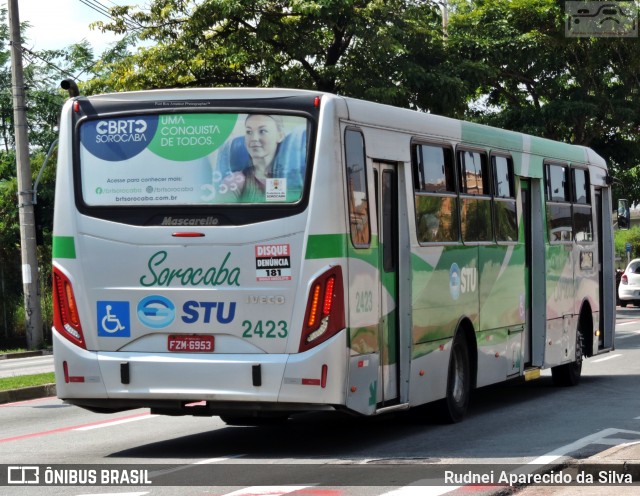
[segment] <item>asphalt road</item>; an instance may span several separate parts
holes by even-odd
[[[228,427],[217,418],[167,417],[150,415],[148,410],[138,410],[109,415],[91,413],[50,398],[0,405],[0,464],[30,466],[96,469],[145,469],[154,483],[150,486],[46,487],[47,494],[193,495],[242,496],[294,494],[298,496],[433,496],[443,494],[489,494],[504,492],[504,488],[462,483],[443,484],[445,470],[461,473],[491,470],[500,475],[502,469],[534,468],[544,464],[586,459],[619,444],[640,441],[640,308],[619,309],[616,351],[586,360],[580,386],[573,388],[554,388],[548,373],[532,383],[514,382],[477,390],[467,419],[458,425],[438,425],[404,412],[377,418],[356,418],[333,414],[306,414],[293,419],[283,427]],[[39,494],[43,487],[0,486],[0,494]],[[622,494],[621,488],[603,487],[597,494]],[[586,488],[577,488],[582,496],[590,494]]]
[[[36,374],[52,372],[54,371],[53,360],[53,355],[45,355],[34,357],[24,358],[6,359],[0,360],[0,378],[3,378],[15,376]]]

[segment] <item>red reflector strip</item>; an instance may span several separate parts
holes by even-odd
[[[65,383],[84,383],[85,381],[85,377],[83,376],[70,376],[69,374],[68,365],[67,361],[63,361],[63,370]]]
[[[328,370],[328,366],[325,364],[322,365],[321,374],[321,387],[324,388],[326,387]]]
[[[317,386],[321,385],[321,381],[320,379],[316,379],[302,378],[301,380],[301,384],[304,385],[310,385]]]
[[[171,234],[174,237],[204,237],[205,235],[204,233],[198,232],[176,232]]]

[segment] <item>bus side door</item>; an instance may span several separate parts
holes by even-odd
[[[379,383],[381,387],[382,397],[378,396],[379,401],[383,407],[398,400],[399,373],[400,369],[399,365],[398,304],[398,263],[399,257],[398,234],[398,222],[399,218],[398,203],[398,177],[396,165],[387,163],[373,162],[373,173],[375,189],[375,199],[379,246],[378,255],[378,264],[379,282],[378,286],[379,304],[379,317],[378,332],[380,356]]]

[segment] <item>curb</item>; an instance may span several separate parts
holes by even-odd
[[[44,385],[36,386],[4,391],[0,391],[0,404],[10,403],[46,397],[52,396],[56,396],[56,388],[55,384],[46,384]]]
[[[18,352],[12,353],[0,354],[0,360],[13,359],[22,358],[26,358],[40,356],[51,355],[53,350],[37,350],[35,351]]]
[[[628,442],[613,446],[589,458],[588,461],[601,462],[606,462],[607,460],[611,460],[615,463],[623,460],[630,463],[638,463],[640,451],[640,441],[633,441],[629,440]]]

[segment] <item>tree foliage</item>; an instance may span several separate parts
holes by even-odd
[[[447,38],[444,34],[438,3],[413,0],[153,0],[144,11],[122,6],[112,9],[113,23],[96,23],[103,30],[127,35],[117,57],[102,60],[95,68],[99,76],[87,84],[87,91],[119,90],[198,86],[276,86],[316,89],[473,120],[594,148],[609,162],[614,175],[618,177],[617,196],[640,202],[640,192],[632,180],[640,160],[639,128],[640,124],[640,45],[637,38],[570,38],[566,36],[564,3],[553,0],[451,0]],[[125,49],[141,42],[141,47],[123,57]]]
[[[0,260],[0,313],[0,327],[9,327],[0,331],[0,336],[19,330],[22,324],[18,316],[22,300],[22,285],[17,177],[16,166],[10,44],[6,9],[0,9],[0,41],[4,48],[0,49],[0,131]],[[92,68],[94,56],[88,42],[73,45],[63,50],[50,50],[34,51],[28,47],[28,38],[24,36],[22,49],[30,157],[33,183],[35,183],[47,152],[57,137],[60,110],[66,98],[59,88],[60,79],[75,76]],[[49,291],[50,281],[51,240],[55,175],[55,153],[46,169],[42,171],[35,208],[37,222],[39,273],[43,296]],[[23,23],[22,32],[28,31],[28,23]],[[45,321],[45,330],[50,328],[50,322]],[[49,317],[51,312],[45,309],[44,315]]]
[[[87,91],[108,88],[113,90],[200,86],[249,86],[305,88],[354,96],[391,104],[441,112],[456,113],[464,110],[468,86],[463,75],[469,63],[451,60],[444,42],[440,9],[432,2],[400,0],[197,0],[153,0],[147,10],[135,10],[129,7],[115,8],[111,11],[116,20],[111,23],[97,23],[100,29],[128,35],[126,42],[143,44],[127,57],[103,62],[98,67],[102,77],[88,83]]]
[[[628,230],[619,230],[615,232],[614,241],[614,247],[616,255],[620,258],[620,262],[617,264],[618,268],[624,269],[627,264],[627,260],[626,247],[627,243],[631,245],[631,252],[629,256],[631,259],[640,257],[640,227],[634,227]]]
[[[477,89],[477,96],[483,104],[468,113],[470,117],[497,126],[591,147],[604,157],[610,165],[614,176],[618,176],[617,194],[640,202],[640,193],[636,183],[628,180],[636,175],[635,168],[640,162],[640,92],[640,45],[637,38],[572,38],[565,36],[564,3],[553,0],[478,0],[473,2],[458,2],[459,9],[452,18],[450,29],[451,40],[462,57],[477,60],[482,67],[483,79]]]

